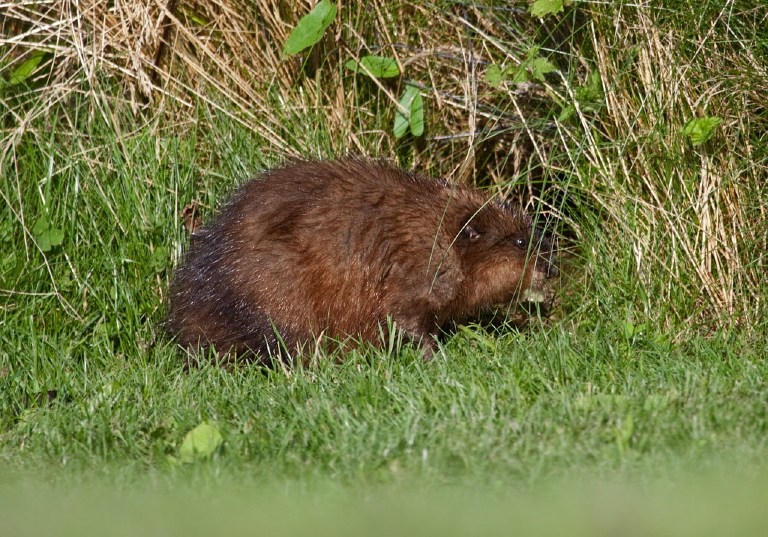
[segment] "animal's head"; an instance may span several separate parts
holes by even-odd
[[[551,240],[533,225],[531,217],[504,204],[489,202],[473,213],[467,216],[456,241],[463,260],[467,281],[468,279],[466,302],[473,308],[482,308],[493,304],[515,300],[540,300],[546,287],[546,280],[556,276],[558,272]]]

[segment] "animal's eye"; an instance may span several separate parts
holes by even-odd
[[[515,240],[515,242],[516,246],[521,249],[527,249],[528,241],[524,238],[520,237]]]

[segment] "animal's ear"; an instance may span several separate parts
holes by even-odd
[[[481,234],[473,224],[469,223],[463,227],[462,233],[471,241],[477,241],[481,236]]]

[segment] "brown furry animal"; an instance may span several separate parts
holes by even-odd
[[[343,340],[349,337],[382,346],[388,318],[411,339],[421,343],[429,360],[435,347],[435,337],[446,324],[471,318],[488,306],[520,298],[522,292],[539,287],[545,279],[557,273],[547,240],[532,228],[530,217],[484,196],[479,191],[406,172],[385,164],[358,159],[337,161],[298,161],[267,172],[240,187],[213,222],[195,235],[184,263],[176,272],[171,289],[167,327],[184,347],[195,349],[211,347],[229,356],[257,356],[263,359],[286,350],[290,354],[324,335]]]

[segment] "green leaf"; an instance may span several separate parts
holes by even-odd
[[[421,136],[424,131],[424,121],[423,100],[418,90],[411,104],[410,128],[411,132],[414,136]]]
[[[513,84],[526,83],[529,79],[528,73],[526,69],[524,64],[515,69],[513,76],[511,80]]]
[[[600,75],[598,71],[592,71],[588,77],[585,85],[581,86],[575,87],[573,93],[575,101],[579,103],[580,109],[583,112],[596,110],[595,106],[601,99],[603,95]],[[575,104],[566,104],[563,108],[558,118],[559,122],[564,123],[576,113],[576,109]]]
[[[367,69],[371,75],[377,78],[388,78],[400,75],[400,70],[395,59],[371,55],[362,57],[359,63]],[[359,68],[357,62],[350,60],[344,65],[357,73],[359,71],[365,73],[365,71]]]
[[[718,117],[708,117],[692,119],[683,127],[682,134],[689,137],[694,145],[699,145],[708,140],[714,135],[714,129],[721,124],[723,120]]]
[[[179,455],[182,462],[193,462],[196,460],[208,458],[220,447],[223,442],[223,437],[216,427],[205,422],[202,422],[185,436],[179,451]]]
[[[602,97],[602,87],[600,75],[598,71],[592,71],[588,77],[586,85],[576,88],[574,94],[577,100],[587,102],[592,102],[599,101]]]
[[[408,117],[403,113],[399,106],[396,113],[394,128],[394,134],[397,139],[401,138],[410,126],[411,133],[415,136],[420,136],[423,132],[424,128],[423,121],[423,102],[418,88],[407,85],[399,102],[402,107],[409,111]]]
[[[563,123],[572,117],[576,113],[576,109],[574,105],[566,105],[561,112],[558,118],[558,122]]]
[[[337,11],[337,6],[328,0],[322,0],[313,8],[311,12],[301,18],[299,22],[292,32],[285,44],[283,51],[285,55],[291,55],[296,54],[320,41],[325,31],[335,18]]]
[[[489,66],[485,74],[485,81],[492,87],[498,87],[500,83],[504,77],[504,72],[499,65],[494,64]]]
[[[169,263],[170,257],[170,253],[168,247],[157,247],[152,254],[152,259],[151,264],[155,271],[159,273],[163,271]]]
[[[646,331],[646,324],[635,325],[630,321],[624,321],[624,332],[625,336],[628,340],[641,335]]]
[[[564,10],[563,5],[563,0],[537,0],[531,5],[530,10],[531,14],[536,17],[543,17],[550,14],[561,12]]]
[[[204,27],[208,25],[210,21],[205,15],[185,5],[182,9],[183,14],[191,21],[195,24],[199,26]]]
[[[63,241],[64,237],[64,231],[55,227],[51,227],[49,230],[49,238],[51,246],[54,247],[61,245]]]
[[[626,339],[630,339],[634,336],[636,329],[635,325],[630,321],[625,321],[624,324],[624,332]]]
[[[409,123],[409,118],[405,115],[399,106],[396,110],[396,112],[393,133],[397,139],[402,138],[408,129]],[[401,98],[400,103],[405,109],[410,111],[410,107],[413,97],[409,91],[415,88],[407,86]]]
[[[501,81],[510,80],[513,84],[517,84],[526,82],[530,79],[527,69],[532,66],[532,62],[529,57],[518,66],[510,66],[504,69],[497,65],[492,65],[486,70],[485,80],[493,87],[497,87]]]
[[[64,236],[64,231],[50,225],[49,221],[44,217],[40,217],[35,223],[32,229],[32,232],[40,248],[44,252],[48,252],[54,247],[59,246],[63,242]]]
[[[9,84],[12,85],[20,84],[33,74],[41,62],[45,54],[45,52],[41,50],[37,50],[9,76]]]
[[[541,57],[536,57],[538,58],[533,59],[530,66],[532,76],[536,79],[541,81],[545,81],[545,75],[558,69],[557,67],[546,59]]]

